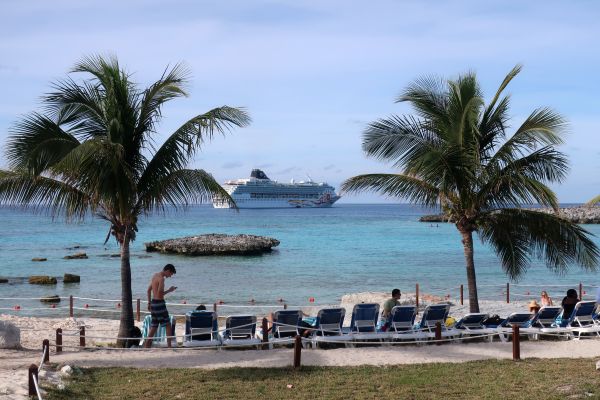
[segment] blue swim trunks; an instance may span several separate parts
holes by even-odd
[[[166,304],[164,300],[160,300],[152,299],[151,302],[151,327],[157,327],[160,325],[164,325],[170,322],[168,311],[166,307]]]

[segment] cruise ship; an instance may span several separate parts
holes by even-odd
[[[253,169],[250,178],[226,181],[223,187],[234,200],[238,208],[300,208],[331,207],[340,197],[331,186],[326,183],[316,183],[311,180],[287,183],[281,183],[271,180],[261,169]],[[231,208],[230,204],[222,198],[214,197],[213,202],[213,208]]]

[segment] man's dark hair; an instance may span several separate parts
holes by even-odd
[[[163,271],[169,271],[173,273],[174,274],[176,274],[176,270],[173,264],[167,264],[163,269]]]
[[[392,295],[393,297],[397,295],[400,295],[401,294],[400,289],[396,289],[398,288],[392,290]]]
[[[203,304],[201,304],[196,307],[196,311],[206,311],[206,306]]]
[[[574,289],[569,289],[567,292],[567,297],[573,298],[577,298],[578,295],[576,290]]]

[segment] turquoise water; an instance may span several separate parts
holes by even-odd
[[[342,294],[365,291],[388,291],[395,286],[407,291],[414,291],[415,283],[419,283],[423,292],[458,296],[457,286],[466,282],[463,253],[459,235],[453,225],[418,223],[418,217],[428,212],[415,206],[403,205],[341,205],[328,209],[241,210],[237,212],[203,206],[192,207],[185,212],[169,212],[167,216],[152,216],[140,222],[137,240],[132,245],[132,273],[134,298],[144,298],[149,276],[167,263],[173,263],[177,268],[177,275],[166,283],[179,288],[168,298],[173,301],[245,303],[252,298],[259,304],[271,304],[281,297],[291,304],[307,304],[309,297],[314,297],[317,303],[324,304],[338,301]],[[91,218],[80,224],[66,224],[61,218],[54,221],[47,215],[40,215],[14,208],[0,208],[1,235],[0,246],[0,276],[10,277],[10,284],[0,284],[0,297],[36,297],[50,295],[110,298],[118,299],[120,295],[119,259],[107,257],[119,251],[113,238],[103,245],[109,227],[106,222]],[[271,236],[282,242],[272,253],[260,256],[190,257],[149,253],[150,258],[139,258],[146,255],[143,242],[204,233],[244,233]],[[500,286],[507,282],[496,257],[489,248],[476,241],[475,259],[481,295],[488,298],[502,298]],[[581,280],[584,284],[598,286],[600,274],[584,272],[574,266],[566,275],[558,276],[548,270],[540,263],[534,263],[519,283],[542,285],[577,285]],[[60,277],[66,272],[81,275],[81,283],[68,285],[62,283],[49,287],[26,284],[28,275],[48,275]],[[90,258],[83,260],[63,260],[64,255],[85,251]],[[587,225],[586,229],[600,236],[600,225]],[[47,257],[47,262],[31,262],[32,257]],[[597,235],[594,239],[600,246],[600,240]],[[70,250],[74,245],[82,248]]]

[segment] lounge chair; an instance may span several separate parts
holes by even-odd
[[[159,325],[152,341],[152,347],[167,347],[166,330],[166,324],[164,325]],[[142,328],[142,332],[143,346],[148,338],[152,318],[151,315],[146,315],[143,322]],[[172,335],[174,336],[176,320],[174,316],[170,316],[170,320],[172,328]],[[172,340],[172,346],[177,346],[177,340],[174,338]]]
[[[387,332],[377,332],[377,323],[379,315],[379,304],[375,303],[361,303],[355,305],[353,309],[350,327],[350,333],[353,340],[381,340],[388,339],[391,335]]]
[[[389,326],[390,338],[393,340],[406,340],[417,339],[420,335],[415,335],[414,324],[417,313],[417,309],[416,306],[410,305],[406,305],[402,306],[396,306],[392,308],[390,318]]]
[[[516,325],[520,327],[524,327],[528,326],[531,322],[533,316],[529,313],[511,313],[496,329],[501,341],[506,342],[508,341],[509,337],[513,333],[512,327]]]
[[[582,334],[595,334],[600,336],[600,324],[594,318],[594,312],[596,308],[596,301],[582,301],[577,303],[571,315],[566,324],[566,328],[570,330],[574,337],[577,339],[581,338]]]
[[[183,347],[200,347],[217,346],[221,344],[220,336],[218,330],[218,322],[216,312],[204,311],[193,311],[186,313],[186,320],[185,335],[183,343]]]
[[[225,330],[223,336],[222,344],[225,346],[258,346],[262,342],[256,336],[256,316],[252,315],[242,315],[238,316],[231,316],[227,317]]]
[[[415,328],[420,332],[416,332],[417,338],[431,339],[435,339],[435,328],[437,323],[439,322],[441,326],[441,332],[442,338],[457,336],[460,336],[460,332],[456,329],[446,327],[445,323],[449,313],[450,304],[436,304],[427,306],[424,311],[421,320]]]
[[[320,342],[340,342],[342,343],[351,340],[351,336],[344,332],[343,323],[345,316],[345,308],[327,308],[319,310],[315,322],[315,326],[313,334],[311,336],[313,347],[317,347]]]
[[[299,325],[302,318],[302,312],[299,310],[281,310],[274,312],[273,317],[271,335],[272,336],[269,340],[269,348],[272,348],[273,344],[282,343],[286,344],[291,343],[290,340],[299,334]],[[262,337],[262,333],[258,336]]]
[[[491,335],[487,338],[490,342],[494,340],[492,335],[496,334],[496,329],[488,327],[484,325],[484,321],[490,316],[484,313],[468,313],[461,318],[454,326],[454,328],[460,331],[461,336],[470,336]]]

